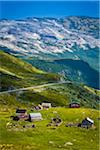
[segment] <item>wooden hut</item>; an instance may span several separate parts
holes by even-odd
[[[81,124],[81,127],[86,128],[92,127],[94,123],[95,122],[91,119],[87,117],[87,118],[84,119]]]
[[[46,109],[51,108],[51,103],[42,103],[42,107]]]
[[[31,121],[42,120],[42,116],[41,113],[30,113],[29,116],[29,121]]]
[[[16,116],[20,118],[19,119],[27,117],[27,113],[26,109],[16,109]]]
[[[72,108],[80,108],[80,104],[76,102],[73,102],[69,104],[69,107]]]
[[[72,96],[71,101],[69,105],[69,108],[80,108],[80,100],[76,98],[73,98]]]

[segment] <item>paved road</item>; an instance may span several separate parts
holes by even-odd
[[[60,84],[71,83],[71,81],[65,81],[63,82],[51,83],[40,85],[30,87],[17,89],[13,90],[6,91],[0,92],[0,94],[4,94],[16,92],[22,91],[26,91],[32,89],[38,88],[42,88],[48,86],[59,85]]]

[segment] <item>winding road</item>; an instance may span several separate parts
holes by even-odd
[[[64,82],[50,83],[39,85],[30,87],[22,88],[11,90],[0,92],[0,94],[4,94],[16,92],[22,91],[26,91],[32,89],[38,88],[42,88],[48,86],[59,85],[60,84],[71,83],[71,81],[64,81]]]

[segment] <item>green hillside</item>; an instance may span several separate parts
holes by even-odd
[[[73,83],[71,84],[67,83],[65,84],[52,86],[50,87],[46,87],[42,89],[32,90],[31,90],[24,92],[20,93],[17,98],[21,101],[26,102],[26,103],[29,102],[36,105],[44,101],[47,102],[51,102],[53,106],[60,106],[69,107],[69,104],[73,102],[77,102],[79,103],[81,107],[89,108],[93,108],[98,109],[99,107],[99,96],[89,91],[83,87],[78,85],[76,85]]]
[[[28,90],[23,92],[13,93],[15,94],[14,96],[16,100],[16,97],[18,101],[26,103],[35,104],[37,105],[38,104],[44,101],[49,102],[51,102],[53,106],[62,106],[69,107],[69,104],[72,102],[79,102],[81,106],[82,107],[93,108],[98,109],[99,105],[99,98],[98,91],[82,85],[77,84],[72,82],[68,83],[60,85],[55,85],[48,87],[48,86],[44,88],[40,88],[32,90]],[[0,52],[0,73],[1,71],[0,77],[0,81],[1,91],[12,89],[14,89],[24,87],[28,87],[41,84],[41,85],[45,83],[52,82],[56,82],[60,80],[60,76],[57,75],[52,73],[47,73],[37,69],[31,65],[19,59],[1,51]]]
[[[66,59],[57,59],[41,60],[38,59],[36,60],[33,58],[28,58],[26,59],[22,58],[25,60],[30,63],[34,66],[38,67],[38,68],[48,72],[52,72],[62,74],[66,79],[66,77],[73,81],[74,82],[82,83],[86,84],[86,85],[94,88],[99,89],[99,69],[96,70],[91,67],[87,62],[86,60],[86,62],[80,59],[79,60],[77,59],[67,59],[67,57],[66,55]]]
[[[21,121],[16,122],[11,120],[10,116],[15,114],[15,109],[13,108],[8,108],[3,108],[0,112],[0,148],[4,150],[32,150],[82,150],[86,150],[90,149],[95,150],[99,150],[99,119],[98,121],[99,114],[97,110],[89,109],[85,109],[79,108],[81,109],[59,108],[52,108],[48,110],[42,110],[41,113],[43,117],[42,121],[35,122],[31,122]],[[85,117],[89,117],[94,120],[95,124],[95,128],[86,129],[77,127],[66,127],[65,124],[70,122],[74,123],[78,123],[82,121]],[[56,117],[54,116],[60,116],[63,121],[63,122],[60,127],[56,127],[50,126],[52,127],[47,127],[47,124],[50,123],[52,117]],[[36,124],[36,128],[31,128],[32,124]],[[32,111],[28,107],[27,106],[28,113]],[[23,128],[24,125],[30,127],[26,128]]]
[[[11,94],[3,94],[1,95],[0,96],[0,106],[1,104],[0,111],[0,148],[4,150],[34,150],[64,150],[86,150],[90,149],[95,150],[99,150],[99,111],[94,109],[84,108],[75,109],[71,108],[59,107],[54,107],[50,109],[46,110],[44,110],[38,111],[42,114],[43,120],[41,121],[30,122],[24,121],[19,121],[17,122],[12,120],[11,116],[15,115],[16,108],[26,108],[28,113],[33,112],[39,112],[34,110],[32,104],[23,102],[16,99],[14,94],[10,95]],[[82,122],[82,120],[87,117],[89,117],[94,120],[94,123],[95,127],[93,128],[88,129],[76,127],[66,127],[65,125],[68,123],[72,123],[76,124]],[[47,127],[47,124],[51,122],[51,118],[58,116],[63,120],[62,124],[58,127],[50,126],[52,127]],[[35,124],[36,128],[32,128],[33,124]],[[24,129],[23,126],[27,126]]]
[[[2,51],[0,51],[0,86],[2,91],[5,90],[6,90],[13,87],[14,88],[22,87],[26,87],[40,84],[51,82],[57,82],[60,78],[61,77],[55,74],[43,72],[42,70],[37,69],[30,64],[23,61],[22,60],[15,57],[9,54]]]
[[[25,91],[15,92],[8,94],[9,93],[4,94],[0,93],[0,149],[3,150],[92,150],[99,150],[99,97],[100,93],[99,91],[89,87],[71,82],[67,82],[69,83],[51,85],[51,86],[40,87]],[[21,60],[1,51],[0,52],[0,85],[1,91],[25,87],[28,87],[41,84],[41,85],[46,83],[53,82],[55,83],[60,80],[60,76],[52,73],[47,73],[42,71],[35,68],[31,65]],[[50,102],[53,107],[47,110],[44,109],[39,111],[42,114],[43,120],[39,121],[31,122],[25,121],[19,120],[21,121],[13,121],[11,117],[15,115],[16,108],[23,108],[27,109],[28,114],[31,112],[39,112],[34,109],[34,105],[36,106],[42,102]],[[83,128],[75,127],[65,127],[66,123],[72,123],[77,124],[81,122],[86,116],[94,120],[94,128],[87,129]],[[47,124],[50,123],[51,119],[57,116],[62,119],[62,124],[58,127],[52,126],[47,128]],[[69,108],[69,104],[72,102],[77,102],[80,104],[80,108],[76,109],[77,108]],[[35,124],[36,128],[32,128],[33,124]]]

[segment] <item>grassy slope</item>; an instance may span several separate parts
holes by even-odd
[[[60,77],[58,75],[54,74],[50,73],[52,74],[47,73],[37,69],[30,64],[27,63],[15,57],[1,51],[0,52],[0,80],[1,86],[3,90],[6,90],[8,87],[13,86],[16,88],[21,87],[25,87],[34,85],[39,84],[51,82],[55,82],[59,80]]]
[[[17,94],[17,98],[15,93],[11,95],[7,94],[3,95],[0,95],[0,106],[1,104],[0,111],[0,148],[4,150],[23,150],[21,149],[28,150],[65,150],[98,150],[98,139],[99,123],[98,125],[99,120],[97,119],[99,114],[98,110],[90,109],[89,108],[98,108],[98,102],[97,91],[88,89],[81,86],[73,84],[59,85],[43,89],[37,89],[38,91],[28,91],[23,93]],[[19,86],[26,86],[27,84],[31,85],[33,83],[32,80],[34,81],[34,84],[38,84],[38,81],[43,81],[42,78],[44,79],[44,82],[50,82],[52,78],[56,80],[55,76],[52,74],[47,74],[34,68],[30,65],[26,63],[22,65],[24,62],[6,54],[0,51],[0,56],[2,56],[0,60],[2,59],[0,68],[1,66],[2,81],[6,85],[11,84],[15,86],[15,87]],[[28,129],[23,129],[22,126],[32,124],[34,123],[22,122],[13,122],[10,117],[10,116],[15,114],[15,109],[18,107],[23,108],[27,108],[28,112],[30,112],[32,108],[32,103],[37,104],[45,100],[50,102],[54,105],[59,106],[67,106],[72,98],[80,100],[82,107],[86,107],[88,108],[73,109],[66,108],[62,107],[49,109],[50,110],[42,110],[41,112],[43,116],[43,121],[35,122],[37,128],[33,129],[32,128]],[[74,123],[80,122],[87,116],[94,120],[95,122],[96,129],[84,129],[73,127],[65,127],[65,123],[70,122],[76,122]],[[56,115],[60,116],[63,120],[63,124],[55,129],[47,127],[46,126],[50,121],[51,118]],[[8,122],[13,124],[17,124],[17,127],[7,127]],[[65,142],[70,142],[74,144],[71,146],[65,146]],[[54,113],[55,110],[58,113]],[[16,69],[16,64],[18,68]],[[30,67],[32,69],[29,69],[29,65]]]
[[[12,86],[15,88],[31,86],[45,83],[50,82],[55,82],[60,79],[58,78],[60,77],[55,74],[48,74],[42,71],[35,68],[31,65],[23,61],[8,54],[1,51],[0,52],[0,69],[1,73],[0,80],[0,85],[2,88],[2,90],[8,90],[8,88]],[[60,86],[54,86],[50,88],[47,88],[41,91],[41,88],[39,92],[29,91],[22,93],[17,95],[18,100],[26,102],[26,103],[31,102],[35,104],[37,104],[43,101],[51,102],[53,105],[54,106],[68,106],[71,101],[73,100],[75,101],[76,100],[80,101],[81,105],[81,106],[85,107],[94,108],[98,108],[98,99],[97,92],[92,92],[82,86],[77,85],[73,83],[72,84],[68,84]]]
[[[56,108],[52,108],[48,110],[43,110],[41,111],[43,118],[43,120],[38,122],[34,122],[35,126],[37,127],[33,129],[31,128],[27,128],[23,129],[22,125],[32,125],[33,123],[24,122],[20,121],[16,122],[12,121],[10,117],[12,115],[14,115],[15,109],[12,107],[4,109],[5,107],[0,110],[0,137],[0,146],[7,150],[19,150],[17,149],[22,150],[22,149],[27,150],[54,150],[91,150],[98,150],[99,143],[98,139],[99,135],[98,130],[99,132],[99,126],[98,121],[99,123],[98,116],[98,112],[97,110],[89,109],[85,109],[79,108],[81,109],[76,109],[60,108],[62,107]],[[86,116],[87,118],[87,116],[93,119],[95,122],[96,129],[83,129],[76,127],[65,127],[65,124],[70,122],[77,123],[81,122]],[[56,116],[60,116],[62,118],[63,122],[61,126],[60,127],[56,127],[56,129],[52,129],[54,128],[45,126],[50,122],[51,118]],[[8,121],[9,122],[17,125],[17,127],[13,127],[7,126]],[[64,146],[66,142],[70,142],[74,144],[70,146],[68,145]],[[28,112],[30,112],[29,106],[28,108]]]
[[[40,111],[42,113],[43,119],[42,121],[31,123],[24,121],[20,121],[16,122],[12,121],[10,117],[11,115],[15,115],[15,109],[19,107],[20,108],[26,108],[28,112],[34,112],[34,110],[31,111],[32,107],[33,106],[29,103],[20,102],[16,99],[14,94],[12,95],[7,94],[5,95],[0,95],[0,106],[1,104],[0,111],[0,147],[3,147],[3,150],[23,150],[21,149],[28,150],[57,150],[92,150],[98,150],[99,142],[99,121],[98,119],[99,115],[99,111],[94,109],[84,108],[74,109],[66,108],[62,107],[52,108],[48,110],[44,110]],[[77,123],[81,122],[85,117],[89,117],[94,120],[96,128],[97,129],[83,129],[75,127],[65,127],[65,124],[70,122]],[[47,127],[46,125],[50,122],[52,117],[56,117],[54,116],[59,116],[62,118],[63,122],[61,126],[55,129],[52,127]],[[30,125],[31,127],[32,123],[36,125],[36,128],[32,129],[33,128],[27,128],[23,129],[23,125]],[[7,123],[11,123],[12,125],[16,124],[17,126],[18,127],[11,126],[7,126]],[[73,143],[73,145],[69,146],[64,143],[69,142]]]
[[[91,93],[93,92],[89,91],[82,86],[77,85],[73,83],[72,84],[70,83],[66,83],[66,84],[51,86],[53,87],[48,87],[43,89],[39,89],[36,91],[27,91],[23,93],[20,94],[19,97],[20,100],[26,102],[28,102],[36,104],[40,103],[44,101],[49,102],[51,102],[53,106],[64,106],[69,107],[69,103],[78,101],[80,103],[81,107],[89,108],[93,108],[98,109],[99,105],[99,96],[96,95],[96,93]],[[89,90],[89,87],[88,88]]]
[[[52,108],[48,110],[43,110],[41,111],[43,118],[43,120],[38,122],[34,122],[30,123],[25,121],[20,121],[16,122],[12,121],[10,117],[11,115],[15,115],[15,108],[19,107],[22,108],[26,108],[29,114],[29,112],[34,112],[34,110],[32,111],[30,110],[32,109],[29,104],[25,104],[17,102],[13,95],[12,96],[8,95],[7,94],[5,99],[9,98],[8,102],[2,104],[0,108],[0,145],[1,149],[6,150],[34,150],[63,150],[99,150],[99,123],[98,116],[99,118],[99,113],[97,110],[91,109],[82,108],[78,109],[73,109],[61,107],[56,108]],[[97,129],[83,129],[75,127],[65,127],[65,124],[70,122],[77,123],[81,122],[85,117],[89,117],[94,120],[96,128]],[[46,125],[50,122],[52,117],[56,117],[54,116],[59,116],[62,118],[63,122],[61,126],[55,129],[52,127],[47,127]],[[32,124],[36,124],[36,128],[32,129],[33,128],[27,128],[23,129],[23,125],[33,126],[32,125]],[[66,145],[67,141],[73,143],[73,145]],[[11,127],[9,125],[7,126],[8,123],[12,124]],[[12,126],[16,124],[16,127]]]

